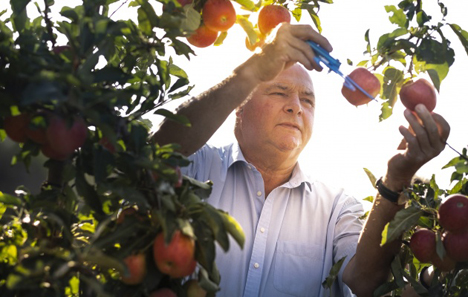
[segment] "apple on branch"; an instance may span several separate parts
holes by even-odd
[[[373,97],[377,96],[380,92],[381,86],[379,79],[372,73],[364,67],[358,67],[347,76],[352,79],[356,83],[369,94]],[[372,100],[365,94],[361,91],[356,88],[354,91],[343,85],[341,92],[344,97],[348,100],[348,102],[356,106],[366,104]]]
[[[179,230],[176,230],[173,235],[169,244],[166,244],[163,232],[159,233],[155,239],[153,246],[153,253],[155,262],[158,269],[163,273],[168,275],[173,278],[180,278],[192,274],[196,267],[196,262],[194,257],[195,247],[195,241],[190,237],[184,234]]]
[[[463,232],[468,231],[468,197],[461,194],[452,194],[445,198],[442,202],[439,208],[438,213],[438,220],[440,225],[447,231],[454,233],[459,233]]]
[[[258,19],[258,28],[262,35],[267,35],[277,26],[281,23],[285,22],[290,23],[291,19],[291,15],[288,9],[283,6],[279,5],[275,5],[271,4],[272,5],[266,5],[259,10]]]
[[[410,81],[404,84],[401,89],[399,95],[401,101],[405,107],[413,111],[415,110],[416,105],[421,104],[425,105],[428,110],[431,111],[435,110],[437,98],[435,88],[426,79],[421,78],[413,82],[414,81]]]
[[[204,5],[202,11],[202,15],[203,21],[206,27],[214,31],[221,32],[227,31],[229,29],[235,24],[236,20],[236,12],[234,6],[230,0],[208,0]]]
[[[414,232],[410,240],[410,248],[414,255],[420,262],[425,263],[429,263],[432,259],[436,253],[436,236],[434,231],[424,228],[423,228]]]
[[[187,41],[191,44],[197,47],[202,48],[207,47],[211,45],[215,42],[218,37],[218,31],[215,31],[209,28],[205,25],[201,24],[199,28],[192,33],[191,35],[187,36]]]
[[[151,297],[177,297],[177,296],[174,291],[173,291],[168,288],[162,288],[153,292],[148,296]]]
[[[128,274],[121,277],[121,281],[126,284],[130,285],[134,285],[139,284],[143,281],[146,275],[146,259],[145,254],[141,253],[128,256],[123,260],[128,270]]]

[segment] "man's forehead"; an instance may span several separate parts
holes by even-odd
[[[279,81],[274,81],[276,82],[271,82],[266,85],[265,88],[266,91],[270,91],[276,89],[278,89],[286,91],[297,91],[300,93],[307,95],[314,96],[314,91],[313,86],[311,82],[307,84],[302,83],[298,84],[289,82]]]

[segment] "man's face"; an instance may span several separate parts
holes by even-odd
[[[248,154],[249,150],[260,150],[273,148],[282,152],[289,152],[298,156],[311,137],[312,131],[315,107],[315,100],[312,82],[309,75],[305,69],[298,65],[294,65],[284,71],[272,81],[259,85],[253,92],[250,100],[243,106],[237,110],[236,135],[241,146]]]

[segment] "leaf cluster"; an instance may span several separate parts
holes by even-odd
[[[383,120],[391,116],[393,107],[397,101],[400,89],[405,83],[422,73],[426,73],[430,78],[435,88],[439,91],[442,82],[448,74],[450,66],[455,62],[455,54],[450,41],[446,36],[448,30],[454,32],[468,55],[468,33],[458,25],[447,21],[448,10],[441,0],[437,2],[440,9],[438,18],[431,15],[424,9],[422,0],[404,0],[395,5],[386,5],[385,9],[389,16],[389,21],[397,27],[391,32],[385,33],[378,38],[377,43],[373,46],[370,40],[370,28],[365,33],[366,50],[364,52],[369,58],[358,63],[358,66],[372,67],[374,70],[381,69],[381,73],[378,77],[382,85],[380,98],[384,100],[379,118]]]
[[[86,143],[66,161],[47,160],[44,165],[49,169],[48,179],[37,194],[19,185],[15,193],[0,193],[0,296],[11,296],[148,296],[150,292],[160,287],[169,287],[183,296],[182,279],[171,279],[161,273],[151,260],[153,239],[162,231],[169,239],[176,229],[195,239],[200,285],[212,295],[217,291],[220,278],[215,262],[215,243],[228,251],[231,241],[243,245],[243,233],[238,223],[228,214],[209,205],[205,202],[211,190],[211,182],[202,183],[181,175],[180,168],[189,165],[189,161],[179,153],[177,144],[161,146],[151,140],[151,123],[144,117],[152,113],[167,117],[186,126],[191,125],[187,120],[161,107],[168,101],[187,96],[192,88],[185,71],[173,63],[172,54],[188,56],[194,53],[180,38],[187,33],[179,26],[186,17],[178,10],[158,12],[154,6],[175,5],[175,1],[150,2],[146,0],[126,1],[109,0],[85,1],[75,7],[64,6],[56,12],[54,0],[45,0],[41,5],[28,0],[10,0],[11,14],[1,13],[0,30],[0,139],[5,140],[4,118],[19,114],[57,114],[67,119],[78,116],[84,119],[87,127]],[[122,259],[134,253],[145,253],[148,258],[148,274],[141,285],[129,286],[122,283],[119,277],[128,272]],[[29,140],[20,144],[12,163],[24,163],[27,169],[31,159],[40,156],[40,145]],[[137,20],[114,19],[113,15],[124,5],[137,11]],[[27,8],[36,5],[38,17],[30,19]]]
[[[403,290],[410,286],[421,296],[466,296],[468,285],[466,274],[468,267],[468,263],[458,262],[455,269],[448,272],[442,271],[435,265],[433,281],[427,289],[420,284],[420,274],[423,268],[430,267],[431,263],[421,263],[414,256],[409,246],[410,239],[414,232],[422,227],[432,230],[436,233],[436,248],[438,256],[443,258],[446,254],[442,239],[444,231],[438,221],[438,210],[443,199],[448,196],[454,194],[468,195],[468,171],[466,155],[466,148],[464,148],[461,155],[450,160],[444,168],[454,168],[451,180],[451,187],[447,189],[442,189],[437,185],[434,174],[429,181],[416,178],[412,188],[407,191],[410,199],[405,208],[398,212],[392,221],[387,224],[383,232],[381,245],[397,240],[402,240],[402,245],[399,253],[391,265],[392,278],[374,292],[374,296],[381,296],[385,294],[391,294],[391,296],[400,296]]]

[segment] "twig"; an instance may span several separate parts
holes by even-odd
[[[111,17],[122,7],[129,1],[127,0],[125,1],[113,12],[111,14],[109,17],[109,18],[113,18]]]
[[[53,26],[48,14],[49,8],[50,8],[47,0],[44,0],[45,5],[44,14],[44,18],[46,25],[47,31],[50,37],[51,43],[52,41],[52,46],[55,47],[56,41],[54,37],[52,28]]]
[[[459,155],[461,157],[467,161],[468,161],[468,157],[466,156],[465,156],[459,152],[454,148],[446,142],[446,145]]]

